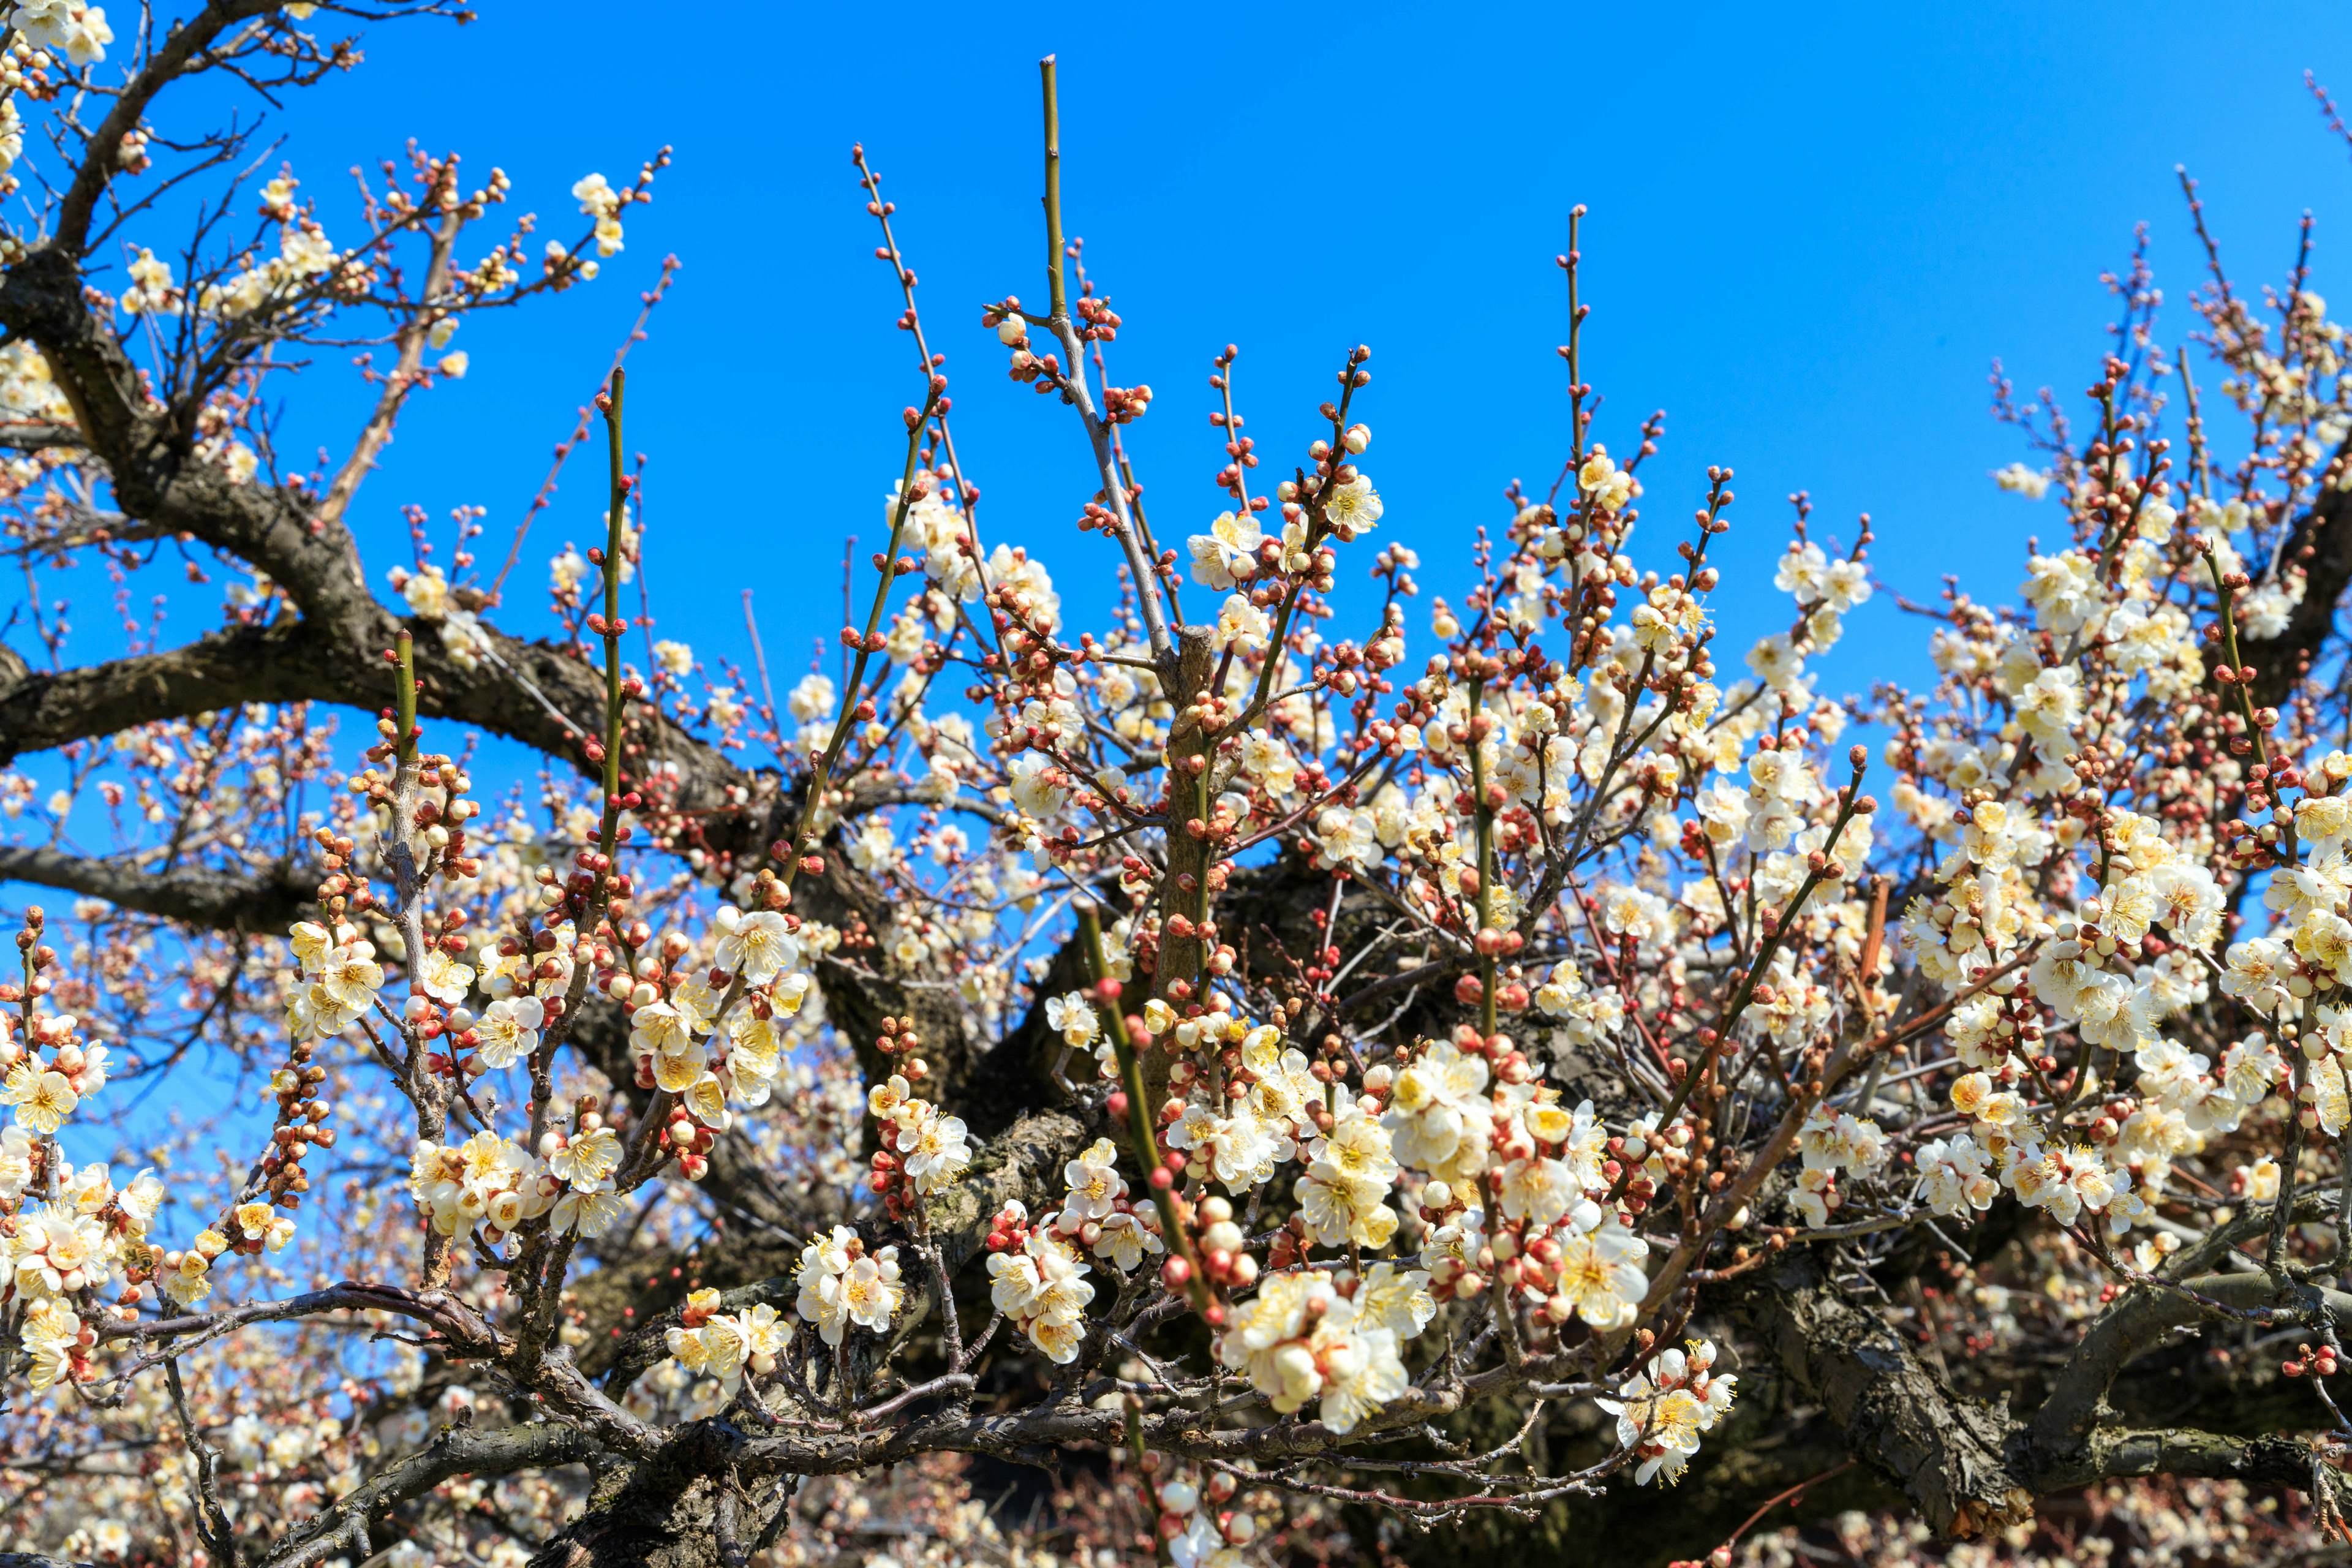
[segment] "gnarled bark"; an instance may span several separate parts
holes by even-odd
[[[2013,1426],[2005,1413],[1957,1394],[1882,1318],[1853,1303],[1830,1281],[1813,1248],[1797,1248],[1737,1299],[1732,1309],[1795,1384],[1824,1406],[1843,1428],[1849,1452],[1876,1468],[1901,1489],[1938,1532],[1966,1537],[2031,1517],[2033,1494],[2011,1468],[2006,1450]]]

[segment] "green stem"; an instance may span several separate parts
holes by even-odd
[[[1081,910],[1079,918],[1104,1026],[1109,1034],[1127,1100],[1130,1150],[1160,1215],[1163,1237],[1171,1256],[1181,1258],[1189,1267],[1188,1294],[1195,1309],[1205,1314],[1213,1302],[1180,1213],[1172,1181],[1163,1187],[1150,1179],[1163,1166],[1152,1128],[1152,1116],[1140,1065],[1127,1029],[1125,1017],[1117,995],[1102,995],[1102,987],[1110,977],[1098,918],[1093,908]]]
[[[416,750],[417,710],[413,637],[410,630],[404,626],[395,635],[395,651],[398,674],[395,706],[395,761],[397,768],[405,769],[414,763]]]
[[[1049,251],[1048,261],[1050,319],[1058,324],[1067,319],[1058,142],[1058,111],[1055,57],[1048,55],[1040,61],[1043,93],[1045,195],[1044,198]]]
[[[1478,884],[1475,899],[1478,929],[1473,940],[1491,928],[1491,891],[1493,884],[1493,813],[1485,797],[1484,746],[1478,730],[1483,697],[1484,679],[1473,679],[1469,688],[1470,744],[1470,770],[1475,824],[1475,856]],[[1497,1032],[1496,960],[1493,954],[1479,954],[1479,970],[1482,986],[1480,1010],[1482,1035],[1490,1038]]]

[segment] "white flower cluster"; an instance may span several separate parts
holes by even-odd
[[[629,200],[627,193],[614,189],[600,173],[592,173],[574,184],[571,193],[580,203],[580,212],[593,218],[593,234],[599,256],[609,258],[624,249],[624,230],[617,216]]]
[[[462,606],[456,596],[456,590],[438,564],[428,563],[415,572],[396,565],[388,572],[388,579],[418,619],[436,625],[445,654],[460,668],[471,672],[495,652],[489,635],[476,613]],[[453,371],[445,360],[444,373],[462,375],[466,358],[461,353],[447,357],[457,363]]]
[[[1799,1148],[1803,1163],[1791,1205],[1810,1226],[1824,1226],[1832,1211],[1842,1205],[1843,1197],[1835,1184],[1841,1173],[1862,1177],[1872,1174],[1885,1163],[1888,1152],[1885,1135],[1874,1121],[1818,1105],[1800,1129]]]
[[[730,1125],[729,1102],[755,1107],[766,1101],[780,1067],[782,1039],[776,1021],[797,1014],[812,985],[808,974],[793,972],[802,960],[801,948],[784,916],[770,910],[748,914],[723,905],[713,919],[719,936],[710,970],[690,973],[664,994],[651,983],[616,974],[610,990],[631,1014],[631,1044],[641,1088],[658,1088],[678,1096],[702,1126],[719,1132]]]
[[[154,257],[149,249],[142,247],[127,269],[132,285],[122,293],[119,302],[122,309],[135,314],[158,314],[177,315],[184,307],[184,295],[174,285],[169,263]]]
[[[82,4],[80,0],[18,0],[7,12],[7,25],[34,47],[61,55],[79,66],[95,65],[105,59],[105,46],[114,41],[114,35],[101,7]]]
[[[1579,1047],[1612,1037],[1622,1026],[1625,1011],[1622,998],[1614,986],[1598,990],[1589,987],[1576,963],[1565,961],[1555,965],[1543,984],[1535,990],[1532,1000],[1545,1014],[1559,1021],[1552,1040],[1554,1050],[1563,1056]]]
[[[1184,1478],[1160,1482],[1151,1490],[1162,1512],[1164,1541],[1171,1568],[1241,1568],[1245,1560],[1239,1550],[1258,1538],[1259,1521],[1249,1512],[1224,1508],[1241,1485],[1233,1474],[1219,1470],[1202,1486]]]
[[[1314,1268],[1272,1277],[1263,1282],[1255,1297],[1234,1310],[1231,1324],[1215,1342],[1220,1363],[1244,1374],[1277,1412],[1287,1415],[1318,1400],[1319,1420],[1343,1436],[1408,1390],[1411,1383],[1400,1356],[1401,1344],[1417,1335],[1433,1316],[1436,1306],[1426,1291],[1429,1275],[1382,1262],[1359,1277]]]
[[[829,1235],[806,1244],[796,1271],[798,1292],[795,1310],[802,1320],[814,1327],[826,1345],[839,1347],[852,1323],[877,1333],[886,1332],[905,1298],[895,1245],[869,1253],[856,1232],[845,1226],[834,1226]]]
[[[2021,462],[2012,462],[1995,473],[1993,477],[2001,489],[2038,500],[2046,494],[2052,481],[2047,473],[2032,469]]]
[[[76,1375],[75,1363],[96,1343],[96,1333],[82,1323],[69,1304],[53,1296],[34,1300],[17,1331],[21,1346],[30,1359],[29,1383],[35,1393],[44,1392],[61,1381]]]
[[[1016,1203],[997,1215],[991,1237],[992,1302],[1050,1360],[1066,1364],[1074,1360],[1085,1336],[1084,1309],[1095,1297],[1093,1283],[1083,1278],[1090,1269],[1073,1240],[1050,1223],[1027,1226],[1025,1213]]]
[[[42,1136],[52,1136],[84,1101],[100,1092],[108,1079],[109,1052],[104,1044],[84,1040],[77,1015],[38,1014],[31,1020],[28,1042],[15,1038],[15,1019],[0,1014],[0,1103],[11,1106],[13,1125]]]
[[[209,1277],[212,1262],[226,1251],[250,1255],[264,1250],[279,1251],[291,1242],[296,1230],[295,1222],[267,1201],[247,1201],[236,1205],[226,1220],[226,1231],[209,1226],[198,1232],[186,1249],[167,1249],[160,1255],[159,1283],[163,1295],[184,1308],[192,1308],[207,1297],[213,1289]]]
[[[333,284],[340,290],[364,284],[366,268],[356,260],[347,261],[313,218],[298,215],[281,223],[278,255],[261,260],[221,282],[205,284],[196,298],[201,315],[233,320],[249,316],[268,307],[283,305],[317,286],[315,281],[334,273]]]
[[[1604,1412],[1616,1415],[1619,1443],[1640,1460],[1635,1484],[1645,1484],[1660,1475],[1668,1485],[1678,1480],[1700,1446],[1700,1435],[1711,1430],[1734,1404],[1736,1375],[1711,1372],[1717,1352],[1710,1341],[1692,1340],[1687,1352],[1671,1348],[1652,1358],[1644,1372],[1625,1382],[1615,1398],[1596,1401]]]
[[[1044,1222],[1123,1273],[1131,1272],[1146,1256],[1163,1252],[1156,1207],[1149,1202],[1139,1205],[1130,1201],[1129,1184],[1116,1171],[1118,1151],[1109,1139],[1100,1138],[1065,1168],[1066,1192],[1061,1209]]]
[[[303,921],[292,927],[290,948],[299,966],[299,981],[286,986],[288,1033],[294,1041],[331,1037],[348,1028],[374,1005],[386,976],[372,942],[361,936],[356,927],[345,923],[331,929],[317,922]]]
[[[1084,1310],[1096,1297],[1087,1254],[1127,1274],[1165,1248],[1155,1207],[1130,1202],[1127,1182],[1116,1171],[1118,1150],[1108,1139],[1099,1139],[1065,1167],[1066,1191],[1062,1206],[1032,1226],[1025,1206],[1014,1200],[994,1216],[987,1241],[992,1302],[1036,1348],[1058,1363],[1073,1361],[1084,1339]],[[1226,1265],[1246,1264],[1248,1278],[1255,1278],[1255,1262],[1239,1255],[1243,1238],[1230,1221],[1230,1206],[1213,1197],[1202,1205],[1203,1217],[1211,1222],[1202,1240],[1206,1248],[1226,1248]]]
[[[2100,889],[2071,915],[2035,930],[2023,876],[2053,853],[2053,836],[2021,807],[1977,798],[1949,836],[1958,849],[1942,868],[1952,892],[1913,903],[1902,934],[1927,975],[1954,991],[2037,937],[2040,944],[2026,973],[1958,1002],[1945,1027],[1962,1071],[1948,1089],[1951,1106],[1971,1123],[1966,1131],[1925,1142],[1914,1153],[1919,1195],[1938,1214],[1958,1215],[1986,1208],[2002,1188],[2067,1226],[2094,1214],[2119,1238],[2162,1200],[2175,1158],[2201,1152],[2210,1137],[2229,1132],[2289,1077],[2280,1050],[2260,1033],[2228,1048],[2220,1066],[2159,1032],[2167,1018],[2207,999],[2207,972],[2193,952],[2218,940],[2226,900],[2210,870],[2187,857],[2155,820],[2119,807],[2108,811],[2101,837]],[[2313,986],[2303,972],[2342,946],[2352,975],[2352,924],[2342,914],[2351,878],[2336,873],[2352,810],[2341,795],[2313,794],[2297,809],[2314,830],[2313,858],[2273,876],[2265,897],[2287,935],[2250,937],[2229,946],[2218,987],[2256,1012],[2296,1017]],[[2136,1100],[2104,1121],[2099,1140],[2053,1133],[2036,1118],[2028,1074],[2042,1022],[2013,1005],[2021,988],[2088,1046],[2112,1050],[2134,1064]],[[2336,1063],[2333,1011],[2326,1009],[2301,1040],[2314,1065],[2303,1090],[2313,1125],[2352,1126],[2352,1102]],[[2036,584],[2073,582],[2072,568],[2058,558],[2037,558]],[[2073,617],[2065,594],[2045,586],[2039,608],[2063,622]]]
[[[542,1142],[545,1158],[535,1156],[511,1140],[483,1131],[454,1147],[421,1139],[412,1152],[410,1193],[436,1233],[453,1237],[484,1226],[486,1240],[495,1247],[527,1221],[546,1215],[556,1232],[574,1230],[589,1237],[604,1235],[624,1206],[614,1182],[625,1151],[617,1134],[588,1111],[573,1131],[551,1131]]]
[[[17,342],[0,346],[0,416],[13,422],[49,424],[69,428],[76,423],[70,404],[54,378],[45,357],[28,342]]]
[[[1078,992],[1047,998],[1044,1005],[1047,1023],[1072,1049],[1091,1050],[1097,1058],[1100,1076],[1107,1079],[1117,1077],[1115,1052],[1109,1037],[1103,1031],[1095,1007]]]
[[[1224,1010],[1179,1021],[1166,1005],[1154,999],[1143,1013],[1147,1029],[1173,1037],[1181,1051],[1223,1042],[1239,1045],[1239,1068],[1226,1079],[1244,1090],[1241,1098],[1221,1102],[1187,1064],[1171,1079],[1172,1086],[1188,1090],[1180,1119],[1164,1131],[1163,1142],[1202,1163],[1203,1172],[1236,1194],[1271,1179],[1279,1164],[1293,1160],[1316,1131],[1312,1108],[1322,1103],[1325,1089],[1311,1075],[1304,1053],[1282,1047],[1282,1032],[1270,1026],[1250,1026],[1246,1021]],[[1381,1236],[1383,1243],[1395,1222],[1391,1214]]]
[[[717,1380],[723,1396],[731,1397],[746,1372],[763,1376],[772,1373],[791,1336],[792,1328],[768,1303],[757,1302],[736,1313],[720,1311],[720,1292],[704,1288],[689,1294],[679,1324],[667,1330],[667,1343],[670,1355],[690,1373]]]
[[[878,1121],[883,1151],[895,1163],[878,1167],[886,1172],[901,1169],[918,1194],[926,1196],[948,1185],[970,1165],[971,1154],[966,1124],[958,1117],[941,1115],[931,1103],[913,1095],[905,1077],[896,1075],[869,1090],[868,1110]]]
[[[13,1232],[0,1241],[0,1258],[5,1260],[0,1289],[36,1303],[103,1289],[137,1258],[163,1196],[163,1185],[152,1172],[143,1172],[118,1193],[108,1167],[95,1163],[77,1167],[59,1163],[54,1198],[16,1213]],[[32,1166],[32,1142],[22,1131],[12,1127],[0,1134],[0,1201],[15,1202],[26,1196]]]

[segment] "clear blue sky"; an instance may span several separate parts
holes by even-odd
[[[502,542],[666,250],[687,268],[633,364],[632,443],[653,454],[654,582],[664,633],[740,654],[739,588],[756,588],[772,654],[789,669],[835,624],[840,537],[875,534],[878,497],[895,475],[909,358],[845,153],[860,139],[883,172],[957,395],[961,449],[984,490],[987,535],[1039,544],[1079,611],[1106,590],[1106,548],[1069,527],[1093,480],[1068,416],[1006,381],[976,307],[1009,290],[1041,296],[1035,58],[1061,57],[1069,221],[1126,321],[1114,369],[1160,395],[1131,440],[1163,536],[1215,510],[1207,361],[1228,340],[1242,345],[1239,390],[1265,451],[1294,454],[1347,344],[1373,346],[1370,468],[1435,591],[1459,590],[1468,535],[1513,475],[1548,481],[1563,443],[1561,250],[1569,206],[1587,203],[1591,376],[1608,396],[1600,434],[1621,444],[1642,414],[1668,409],[1668,440],[1648,476],[1653,522],[1685,519],[1711,461],[1738,469],[1731,563],[1779,551],[1789,490],[1810,489],[1822,526],[1848,534],[1857,510],[1878,519],[1885,574],[1924,596],[1945,568],[2006,595],[2024,533],[2056,515],[1996,491],[1985,474],[2021,453],[1985,413],[1988,362],[2001,354],[2022,387],[2087,384],[2113,309],[2096,281],[2147,219],[2175,321],[2198,275],[2173,165],[2198,174],[2228,256],[2255,282],[2284,268],[2304,207],[2319,215],[2319,288],[2337,283],[2336,235],[2352,230],[2352,155],[2320,125],[2300,72],[2352,89],[2352,16],[2339,6],[2042,5],[1666,8],[1607,5],[1137,7],[1089,15],[1027,6],[693,6],[693,32],[655,41],[644,5],[491,2],[474,26],[382,29],[359,76],[310,96],[289,147],[312,186],[410,134],[509,171],[520,204],[567,214],[570,180],[593,167],[618,181],[663,142],[677,160],[603,281],[511,321],[470,325],[471,377],[419,406],[361,508],[380,571],[400,544],[395,502],[483,503]],[[576,468],[517,579],[535,585],[547,545],[592,535],[597,481]],[[1874,632],[1918,640],[1882,605],[1839,649],[1832,682],[1884,667],[1854,656]],[[1764,620],[1723,606],[1743,641]]]
[[[856,531],[868,552],[898,456],[911,359],[846,153],[861,139],[882,171],[956,388],[961,449],[985,492],[986,535],[1042,547],[1083,627],[1108,592],[1108,549],[1069,527],[1094,480],[1069,416],[1008,382],[977,306],[1009,290],[1041,297],[1035,58],[1061,57],[1068,219],[1126,321],[1114,369],[1160,395],[1130,438],[1162,536],[1180,536],[1217,510],[1207,362],[1226,341],[1241,344],[1240,395],[1267,454],[1295,455],[1347,344],[1373,346],[1370,468],[1389,500],[1386,528],[1422,550],[1431,589],[1459,593],[1469,536],[1513,475],[1547,483],[1563,450],[1561,250],[1570,205],[1587,203],[1590,374],[1608,397],[1599,434],[1622,447],[1641,415],[1668,409],[1667,441],[1647,475],[1654,525],[1686,520],[1710,461],[1738,469],[1729,563],[1769,560],[1785,540],[1786,493],[1809,488],[1822,529],[1848,535],[1857,510],[1879,520],[1882,572],[1922,597],[1949,568],[1994,596],[2012,591],[2023,534],[2057,515],[1996,491],[1986,473],[2021,453],[1985,412],[1988,362],[2002,354],[2022,387],[2086,385],[2114,310],[2096,281],[2148,219],[2174,323],[2198,275],[2173,165],[2189,164],[2244,281],[2278,276],[2306,205],[2319,215],[2318,287],[2338,292],[2337,236],[2352,229],[2352,156],[2319,122],[2300,72],[2352,90],[2352,16],[2339,6],[2145,5],[1681,8],[1601,5],[1144,7],[792,6],[714,1],[673,11],[594,0],[489,0],[478,23],[380,28],[361,72],[298,100],[286,148],[335,231],[347,167],[420,141],[509,171],[518,204],[572,227],[570,182],[593,168],[619,183],[664,142],[677,159],[601,281],[517,316],[467,326],[472,374],[416,405],[356,512],[376,574],[405,553],[399,503],[485,505],[495,558],[667,251],[687,268],[632,364],[631,444],[652,454],[653,580],[663,634],[740,656],[740,588],[754,587],[781,681],[837,623],[840,539]],[[505,623],[537,630],[546,554],[599,531],[593,462],[575,466],[519,570]],[[1852,625],[1829,683],[1854,687],[1921,645],[1883,600]],[[359,406],[353,378],[329,356],[306,379],[337,392],[294,420],[295,445],[344,441]],[[102,588],[78,605],[82,658],[107,652]],[[1765,626],[1766,608],[1728,602],[1722,614],[1738,645]]]

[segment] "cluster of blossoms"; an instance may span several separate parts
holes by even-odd
[[[1146,1256],[1164,1252],[1156,1208],[1131,1202],[1128,1184],[1116,1169],[1119,1152],[1108,1138],[1099,1138],[1065,1168],[1066,1194],[1060,1209],[1042,1222],[1124,1274],[1132,1272]],[[993,1251],[1003,1251],[995,1239],[1000,1233],[1011,1240],[1024,1214],[1018,1208],[1006,1211],[1011,1223],[992,1228],[989,1245]],[[1247,1260],[1235,1242],[1227,1246],[1236,1267]],[[1213,1225],[1231,1215],[1209,1216]]]
[[[914,1094],[907,1073],[927,1077],[926,1064],[916,1055],[920,1036],[894,1017],[886,1017],[877,1047],[885,1057],[903,1055],[905,1070],[869,1089],[866,1107],[877,1124],[878,1147],[871,1158],[870,1189],[883,1200],[885,1212],[893,1218],[907,1219],[922,1199],[950,1186],[971,1165],[972,1153],[966,1125],[961,1118],[942,1114],[935,1105]]]
[[[1237,1309],[1214,1346],[1220,1363],[1243,1373],[1277,1413],[1288,1415],[1318,1401],[1318,1418],[1336,1434],[1346,1435],[1411,1387],[1401,1346],[1419,1334],[1437,1312],[1426,1273],[1381,1262],[1360,1275],[1305,1268],[1267,1278],[1250,1301]]]
[[[315,921],[302,921],[291,928],[289,947],[299,969],[299,980],[287,984],[286,1027],[295,1041],[340,1036],[374,1008],[386,977],[373,944],[347,921],[331,930]]]
[[[40,1014],[23,1023],[20,1030],[9,1021],[0,1021],[0,1105],[9,1106],[13,1125],[44,1137],[53,1136],[85,1100],[97,1095],[107,1083],[109,1053],[104,1044],[87,1042],[79,1033],[78,1016],[68,1014]]]
[[[572,1131],[552,1130],[544,1134],[537,1155],[509,1139],[484,1131],[452,1147],[420,1139],[414,1150],[408,1186],[420,1212],[436,1233],[449,1237],[479,1231],[487,1244],[496,1248],[526,1222],[547,1215],[556,1233],[574,1231],[592,1238],[605,1233],[625,1210],[614,1181],[625,1152],[617,1134],[592,1110],[585,1110]]]
[[[781,1067],[781,1022],[797,1013],[812,982],[795,967],[802,962],[796,917],[766,909],[748,914],[723,905],[711,924],[717,938],[705,962],[692,961],[693,944],[682,932],[665,936],[657,956],[668,963],[646,965],[635,974],[605,965],[598,973],[598,985],[621,1005],[630,1022],[630,1043],[639,1089],[659,1089],[676,1097],[684,1122],[672,1139],[689,1177],[704,1170],[709,1142],[730,1125],[730,1105],[763,1105]]]
[[[720,1311],[720,1293],[709,1289],[690,1292],[678,1325],[667,1329],[666,1338],[670,1355],[692,1374],[709,1376],[719,1384],[723,1396],[731,1398],[746,1372],[761,1376],[772,1374],[793,1331],[790,1323],[780,1319],[772,1306],[757,1301],[740,1312]]]
[[[62,1155],[57,1134],[106,1086],[110,1053],[104,1044],[86,1039],[78,1015],[48,1010],[44,1002],[56,988],[57,951],[47,942],[45,913],[37,906],[29,910],[15,942],[23,964],[24,983],[0,984],[0,1102],[10,1107],[10,1123],[0,1131],[0,1321],[19,1310],[18,1341],[29,1358],[28,1375],[37,1393],[65,1378],[84,1378],[99,1326],[132,1315],[160,1272],[165,1294],[173,1294],[175,1255],[160,1260],[146,1240],[166,1194],[163,1184],[151,1168],[118,1188],[107,1163],[73,1164]],[[101,1296],[120,1279],[123,1285],[110,1306]]]
[[[1883,1132],[1873,1121],[1817,1106],[1798,1131],[1802,1162],[1798,1189],[1791,1198],[1791,1205],[1811,1227],[1826,1226],[1830,1213],[1843,1205],[1843,1197],[1836,1184],[1841,1173],[1859,1178],[1873,1174],[1885,1163],[1889,1151]]]
[[[6,13],[7,25],[35,48],[64,57],[79,67],[95,64],[105,59],[105,47],[115,39],[102,7],[83,4],[81,0],[18,0]]]
[[[33,1143],[18,1127],[0,1132],[0,1202],[15,1205],[11,1229],[0,1242],[0,1309],[16,1300],[27,1310],[23,1342],[34,1359],[29,1374],[37,1393],[75,1369],[97,1339],[77,1310],[120,1278],[127,1281],[118,1299],[118,1310],[134,1307],[143,1298],[142,1283],[155,1276],[154,1260],[146,1241],[165,1192],[154,1172],[143,1172],[119,1190],[105,1164],[74,1166]],[[165,1293],[173,1294],[173,1277],[165,1273]]]
[[[1603,1411],[1617,1417],[1617,1436],[1624,1451],[1639,1460],[1636,1484],[1646,1484],[1656,1477],[1668,1483],[1677,1481],[1700,1446],[1700,1435],[1711,1430],[1734,1404],[1737,1376],[1712,1372],[1717,1348],[1706,1340],[1692,1340],[1687,1351],[1669,1348],[1651,1359],[1643,1373],[1626,1381],[1616,1398],[1597,1401]]]
[[[1041,1352],[1059,1364],[1075,1361],[1086,1331],[1085,1309],[1096,1297],[1095,1286],[1085,1277],[1090,1270],[1077,1240],[1052,1221],[1030,1226],[1024,1207],[1014,1203],[993,1218],[988,1242],[992,1302]]]
[[[856,1232],[846,1226],[835,1226],[830,1234],[806,1244],[795,1272],[798,1288],[795,1311],[828,1346],[839,1347],[852,1324],[879,1334],[888,1329],[905,1300],[896,1245],[870,1251]]]
[[[1258,1539],[1261,1528],[1255,1515],[1234,1505],[1241,1483],[1230,1471],[1217,1471],[1202,1481],[1181,1477],[1159,1481],[1155,1474],[1165,1467],[1154,1465],[1145,1485],[1154,1508],[1158,1535],[1174,1568],[1234,1568],[1245,1561],[1240,1551]]]

